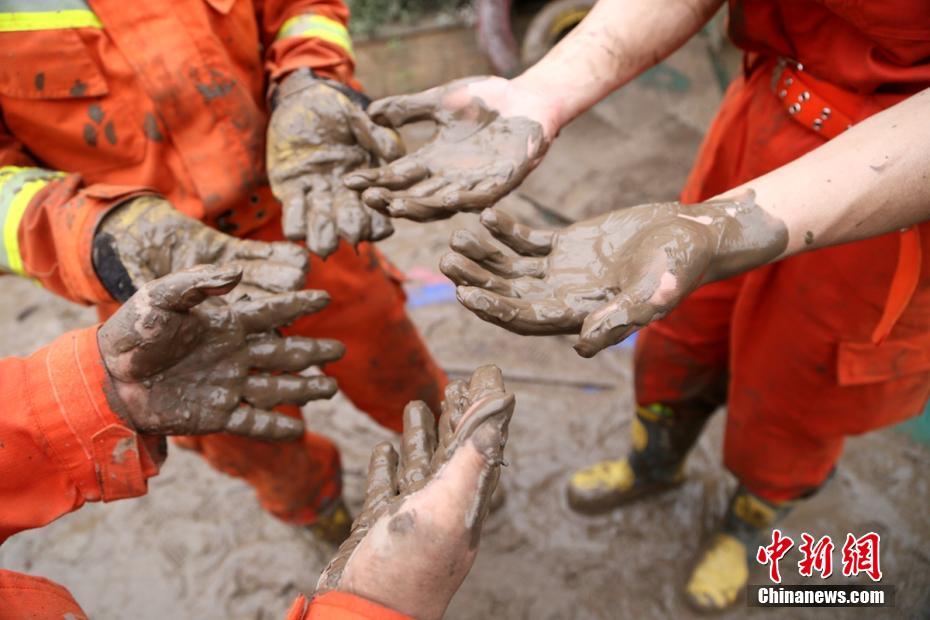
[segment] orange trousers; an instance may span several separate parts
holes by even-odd
[[[638,337],[635,356],[636,398],[641,407],[658,401],[683,411],[710,410],[714,405],[728,404],[723,457],[726,465],[749,490],[775,503],[804,495],[824,483],[840,455],[845,437],[889,425],[920,413],[930,391],[930,225],[921,225],[920,279],[912,298],[886,340],[876,346],[869,341],[882,313],[897,264],[901,234],[897,233],[805,254],[697,290],[664,319],[643,330]],[[779,167],[824,143],[824,138],[790,118],[770,88],[773,62],[767,62],[733,83],[704,142],[681,198],[684,203],[703,200]],[[844,183],[840,175],[831,182]]]
[[[371,244],[360,243],[357,251],[345,243],[325,261],[312,255],[306,288],[328,290],[331,303],[319,313],[301,318],[282,332],[287,334],[338,339],[347,346],[344,358],[325,367],[324,373],[337,379],[340,389],[354,405],[381,425],[395,432],[401,432],[404,406],[411,400],[424,400],[434,411],[438,411],[446,377],[434,361],[405,311],[405,298],[398,273]],[[309,524],[315,521],[318,512],[341,494],[341,471],[338,448],[325,437],[307,431],[301,441],[286,443],[268,443],[225,434],[179,438],[177,444],[198,451],[215,469],[243,479],[253,486],[263,508],[280,519],[295,524]],[[248,238],[263,241],[283,241],[279,218],[275,218],[248,234]],[[299,408],[286,406],[276,409],[297,417],[301,415]]]

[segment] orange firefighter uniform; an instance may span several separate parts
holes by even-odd
[[[805,254],[697,290],[667,317],[642,331],[636,349],[636,391],[639,405],[661,402],[686,411],[728,403],[724,452],[725,464],[748,489],[774,502],[799,497],[824,483],[841,452],[845,437],[888,425],[920,413],[930,390],[930,223],[906,231]],[[930,85],[930,4],[922,0],[893,0],[871,3],[846,0],[730,1],[729,31],[733,40],[747,51],[743,75],[730,86],[680,199],[685,203],[703,200],[794,160],[859,121]],[[874,170],[880,176],[883,162],[877,154]],[[829,182],[841,184],[847,181],[840,174]]]
[[[181,211],[231,234],[252,239],[281,240],[280,208],[268,188],[264,168],[264,139],[268,117],[266,94],[269,82],[298,67],[309,67],[322,76],[354,85],[352,46],[345,26],[349,13],[341,0],[151,0],[137,4],[114,0],[10,0],[0,5],[0,50],[0,269],[33,277],[51,291],[83,304],[98,304],[105,316],[115,305],[98,280],[91,261],[91,240],[100,217],[119,202],[143,193],[160,193]],[[392,267],[370,245],[362,243],[357,253],[345,244],[324,263],[314,258],[306,287],[329,290],[333,301],[324,311],[293,326],[290,332],[339,339],[347,345],[346,358],[326,368],[354,404],[384,426],[399,432],[403,407],[410,400],[422,399],[437,407],[444,378],[404,311],[404,295]],[[339,453],[329,440],[308,432],[303,441],[278,446],[220,435],[186,441],[217,468],[250,481],[264,508],[293,523],[313,523],[319,508],[340,494]]]
[[[0,544],[19,531],[42,526],[90,501],[112,501],[146,494],[148,478],[155,475],[164,457],[163,438],[138,436],[109,407],[105,393],[107,380],[97,343],[97,326],[68,333],[29,357],[0,359],[0,402],[5,403],[0,420],[0,540]],[[0,569],[0,620],[88,618],[66,588],[46,579]],[[335,620],[400,620],[407,617],[350,594],[333,592],[308,602],[299,596],[287,618],[295,620],[301,618]]]

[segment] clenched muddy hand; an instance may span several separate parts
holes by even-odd
[[[271,188],[283,207],[283,231],[292,240],[305,239],[309,250],[324,258],[335,251],[341,238],[354,245],[360,241],[377,241],[392,234],[393,227],[389,219],[362,204],[358,193],[344,186],[342,176],[357,169],[391,161],[403,154],[402,143],[394,131],[374,124],[361,107],[326,80],[320,80],[305,72],[297,71],[286,77],[275,93],[277,103],[268,128],[267,165]]]
[[[466,78],[413,95],[391,97],[374,102],[369,108],[369,114],[379,123],[397,127],[414,121],[431,120],[437,124],[438,130],[434,138],[419,150],[380,168],[359,171],[347,176],[345,182],[351,189],[364,190],[362,197],[367,205],[389,215],[419,221],[427,221],[447,218],[459,211],[478,211],[491,206],[518,185],[541,160],[553,137],[551,129],[544,128],[535,95],[515,91],[513,83],[502,78]]]
[[[159,435],[191,435],[225,432],[266,440],[287,440],[301,437],[304,422],[269,410],[280,404],[300,404],[334,395],[336,382],[328,377],[293,374],[309,367],[340,359],[345,349],[339,341],[280,336],[274,331],[300,317],[321,310],[328,302],[328,295],[321,291],[303,291],[277,294],[260,299],[230,303],[208,298],[223,295],[236,286],[243,274],[239,268],[203,266],[179,272],[146,284],[103,325],[98,333],[98,344],[113,388],[106,393],[113,409],[138,433]]]
[[[320,577],[317,593],[341,589],[422,620],[440,618],[470,569],[476,555],[481,528],[488,511],[489,498],[496,487],[514,401],[513,395],[505,391],[500,370],[493,365],[476,369],[468,383],[453,380],[446,389],[438,429],[431,411],[420,401],[409,403],[404,413],[404,428],[400,457],[388,442],[377,445],[371,455],[364,508],[353,525],[352,533]]]
[[[177,211],[164,199],[154,196],[141,196],[120,205],[105,216],[95,235],[93,247],[93,262],[98,275],[106,288],[119,301],[124,301],[147,282],[199,264],[221,264],[242,270],[242,281],[233,294],[238,297],[245,295],[255,298],[302,288],[310,264],[305,250],[294,244],[286,242],[265,243],[231,237]]]
[[[516,333],[529,335],[580,334],[575,349],[582,357],[591,357],[605,347],[615,344],[645,325],[664,316],[699,285],[732,275],[778,258],[788,245],[785,225],[756,205],[751,191],[739,199],[690,205],[675,203],[650,204],[623,209],[555,231],[536,230],[525,227],[503,212],[491,209],[482,213],[481,222],[493,236],[516,253],[511,256],[490,242],[464,230],[454,232],[451,241],[452,252],[441,258],[440,270],[456,283],[458,300],[479,317]]]

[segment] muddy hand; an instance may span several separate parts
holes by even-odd
[[[582,357],[591,357],[605,347],[615,344],[645,325],[664,316],[697,286],[760,265],[779,256],[786,248],[787,234],[784,225],[755,204],[753,195],[747,194],[739,199],[690,205],[671,203],[650,204],[620,210],[555,231],[531,230],[497,209],[484,212],[480,220],[492,235],[514,252],[510,255],[496,245],[465,230],[456,231],[451,238],[452,252],[443,256],[440,270],[456,283],[458,300],[479,317],[514,332],[527,335],[580,334],[575,349]]]
[[[307,253],[295,244],[284,242],[269,243],[239,239],[222,233],[177,211],[164,199],[153,196],[142,196],[126,202],[107,214],[98,228],[93,241],[93,263],[100,280],[115,299],[123,302],[147,282],[199,264],[222,264],[242,270],[242,282],[235,292],[237,296],[245,294],[255,298],[270,294],[299,289],[303,286],[309,264]]]
[[[435,137],[419,150],[380,168],[359,171],[346,176],[345,181],[350,188],[364,191],[362,197],[366,205],[392,216],[424,221],[448,218],[458,211],[476,211],[491,206],[520,183],[542,158],[554,136],[554,131],[542,110],[538,95],[520,91],[511,81],[495,77],[463,79],[413,95],[391,97],[377,101],[369,107],[369,113],[379,123],[396,127],[415,121],[430,120],[439,125]]]
[[[349,88],[313,77],[308,72],[298,71],[286,77],[276,91],[276,105],[268,127],[267,164],[272,191],[283,204],[282,224],[285,235],[292,240],[306,239],[307,248],[323,258],[336,251],[340,238],[353,245],[361,241],[377,241],[390,235],[394,231],[389,219],[362,204],[358,193],[342,184],[343,175],[359,168],[393,160],[404,152],[400,140],[394,131],[374,124],[362,108],[341,91]]]
[[[420,401],[409,403],[404,414],[404,428],[400,457],[388,442],[377,445],[370,458],[365,506],[353,526],[352,533],[319,579],[318,593],[336,589],[355,594],[422,620],[440,618],[470,569],[476,555],[481,529],[488,510],[488,501],[497,483],[508,426],[514,407],[514,396],[505,391],[500,371],[494,366],[483,366],[474,372],[469,383],[453,380],[446,389],[438,429],[431,411]]]
[[[140,433],[160,435],[190,435],[225,432],[266,440],[286,440],[301,437],[304,422],[269,410],[280,404],[303,404],[311,400],[331,397],[337,389],[333,378],[293,374],[306,368],[339,359],[345,350],[338,341],[278,336],[275,330],[300,317],[321,310],[328,302],[328,295],[320,290],[276,294],[257,300],[242,300],[231,304],[207,298],[228,293],[243,276],[239,268],[203,266],[179,272],[146,284],[103,325],[98,333],[98,343],[113,389],[107,395],[115,411]]]

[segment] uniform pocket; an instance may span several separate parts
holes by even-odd
[[[94,180],[94,173],[128,166],[140,162],[145,154],[145,140],[141,133],[142,121],[135,101],[121,100],[112,96],[105,74],[105,67],[101,66],[82,36],[97,43],[106,36],[101,29],[59,29],[0,32],[0,48],[4,57],[0,65],[0,107],[6,127],[44,167],[89,175],[88,180]]]
[[[840,342],[837,359],[837,371],[838,381],[841,386],[862,385],[896,380],[918,373],[930,372],[930,333],[904,339],[888,340],[878,345],[867,342]]]

